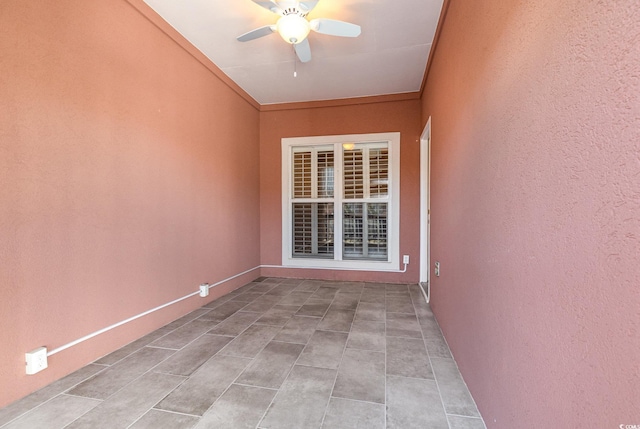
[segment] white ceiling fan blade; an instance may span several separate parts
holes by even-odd
[[[321,19],[314,19],[310,21],[311,29],[322,34],[345,37],[356,37],[360,35],[361,31],[361,27],[358,25],[346,22],[336,20],[319,18]]]
[[[309,41],[306,37],[302,42],[293,45],[296,53],[299,59],[303,64],[311,60],[311,54]]]
[[[299,2],[300,8],[304,11],[302,12],[308,13],[317,5],[318,1],[319,0],[311,0],[307,1],[301,1]]]
[[[237,37],[237,40],[241,42],[245,42],[269,35],[269,34],[273,33],[277,28],[273,25],[268,25],[253,30],[241,35]]]
[[[269,0],[252,0],[253,2],[262,7],[272,12],[277,14],[281,12],[281,8],[279,6],[276,2],[277,1]]]

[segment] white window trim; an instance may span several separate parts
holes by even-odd
[[[281,142],[282,170],[282,267],[354,269],[377,271],[398,270],[400,266],[400,154],[400,132],[387,133],[360,134],[290,138],[282,138]],[[342,157],[341,144],[346,143],[366,143],[388,141],[390,178],[389,176],[390,208],[388,215],[388,260],[349,260],[298,258],[292,258],[292,212],[291,208],[292,202],[290,190],[292,186],[291,179],[292,157],[292,146],[319,145],[334,145],[340,155],[335,161],[334,177],[342,176]],[[334,258],[342,258],[342,236],[338,233],[334,248]],[[342,230],[341,220],[343,216],[335,216],[335,230]],[[341,211],[342,207],[334,207],[335,212]],[[373,198],[371,202],[377,202]]]

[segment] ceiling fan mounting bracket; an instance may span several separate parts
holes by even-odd
[[[303,18],[305,18],[308,14],[308,12],[305,12],[295,7],[292,7],[284,9],[279,13],[283,16],[292,15],[297,15]]]

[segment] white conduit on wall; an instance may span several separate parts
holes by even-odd
[[[200,290],[182,297],[121,321],[84,336],[57,348],[51,350],[47,352],[47,356],[51,356],[87,340],[137,319],[174,304],[189,298],[200,294]],[[287,267],[279,265],[260,265],[242,272],[213,284],[208,285],[209,289],[261,268],[284,268],[307,269],[329,269],[339,271],[345,270],[360,271],[387,272],[405,273],[408,264],[404,264],[403,270],[366,270],[350,268],[305,267]]]

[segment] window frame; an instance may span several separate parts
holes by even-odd
[[[282,174],[282,267],[350,269],[378,271],[399,270],[400,264],[400,132],[380,133],[322,136],[286,138],[281,138]],[[346,143],[360,144],[365,143],[379,143],[385,141],[388,145],[389,191],[387,221],[387,242],[388,250],[387,259],[366,260],[350,259],[343,259],[342,250],[343,243],[342,204],[351,201],[343,197],[343,156],[342,145]],[[334,146],[334,198],[324,200],[334,202],[334,219],[335,237],[333,258],[293,257],[292,204],[297,201],[293,197],[292,188],[293,148],[305,146]],[[383,202],[378,198],[372,198],[370,202]]]

